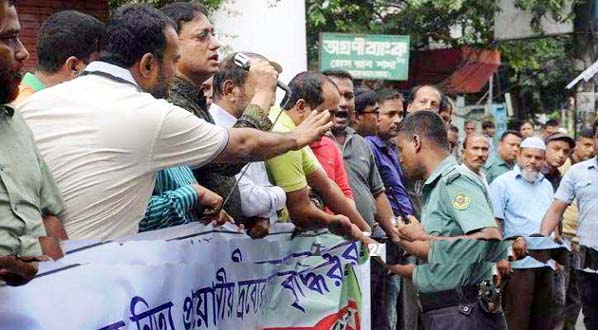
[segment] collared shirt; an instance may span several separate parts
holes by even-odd
[[[0,255],[35,256],[42,256],[42,251],[37,238],[47,235],[41,218],[45,215],[58,215],[62,208],[62,202],[60,192],[53,179],[33,140],[33,135],[19,112],[2,104],[0,111],[0,219],[1,226],[0,235]]]
[[[271,222],[277,221],[277,211],[283,209],[286,203],[286,195],[283,189],[277,186],[273,186],[269,180],[264,162],[253,162],[246,165],[242,171],[236,177],[239,182],[238,187],[239,187],[241,202],[241,210],[244,216],[249,217],[256,217],[269,218]],[[237,121],[235,117],[215,103],[212,103],[209,111],[217,125],[227,128],[233,127]]]
[[[354,129],[347,127],[345,130],[345,141],[342,147],[342,152],[344,160],[344,164],[349,178],[349,183],[352,189],[356,206],[360,214],[371,227],[376,223],[375,218],[377,211],[375,196],[379,194],[385,190],[381,177],[377,168],[374,156],[370,148],[364,138],[358,135]],[[371,233],[375,237],[380,237],[385,235],[383,231],[378,227],[377,232]]]
[[[553,190],[555,193],[562,179],[562,175],[558,169],[554,169],[552,172],[547,166],[544,166],[541,171],[544,176],[551,184],[553,188]]]
[[[238,223],[242,223],[246,220],[241,208],[241,200],[239,188],[235,186],[235,177],[247,163],[228,164],[208,164],[199,168],[195,168],[193,172],[199,184],[216,193],[225,198],[230,195],[228,202],[224,207],[225,211],[235,219]],[[196,116],[210,123],[215,124],[214,120],[206,106],[204,97],[201,89],[176,76],[171,86],[170,92],[169,101],[178,106],[192,113]],[[257,105],[250,104],[233,127],[249,127],[267,131],[271,129],[272,125],[265,112]]]
[[[386,194],[392,207],[395,216],[405,216],[414,214],[413,207],[405,187],[405,179],[402,172],[398,158],[393,146],[384,141],[377,136],[369,136],[365,138],[374,155],[376,163],[386,190]]]
[[[306,177],[321,168],[320,164],[310,148],[307,146],[299,150],[292,150],[282,155],[270,159],[266,161],[266,166],[271,182],[275,185],[280,187],[287,193],[300,190],[308,186]],[[292,119],[284,111],[279,108],[273,108],[270,112],[270,117],[273,121],[279,116],[272,130],[274,132],[288,132],[295,128],[296,126]]]
[[[423,197],[424,203],[421,220],[425,232],[430,235],[447,237],[462,236],[486,228],[495,228],[496,224],[492,215],[489,199],[485,193],[483,184],[480,180],[461,168],[453,156],[447,156],[434,170],[426,180],[423,187]],[[485,279],[490,279],[492,272],[492,263],[481,261],[487,252],[485,244],[473,245],[465,240],[457,240],[452,246],[451,251],[447,251],[442,248],[448,244],[443,241],[430,241],[430,250],[428,256],[428,263],[416,266],[413,275],[413,280],[418,292],[429,293],[453,289],[457,287],[481,283]]]
[[[341,153],[335,142],[329,137],[323,136],[320,141],[316,141],[310,144],[310,148],[313,152],[329,178],[336,183],[347,198],[353,199],[353,192],[348,182],[348,178]]]
[[[503,174],[513,169],[514,165],[510,165],[501,158],[498,153],[493,153],[489,158],[484,168],[489,185],[498,177]]]
[[[579,217],[577,234],[581,245],[598,250],[598,164],[597,157],[573,165],[564,176],[554,198],[563,202],[570,204],[577,198],[579,210]]]
[[[153,193],[150,201],[146,210],[144,218],[139,222],[139,232],[154,230],[185,224],[198,220],[198,202],[199,196],[196,190],[192,186],[196,181],[190,168],[186,166],[180,166],[162,170],[157,173]]]
[[[486,178],[486,175],[481,171],[478,173],[476,173],[463,163],[459,166],[461,166],[463,170],[468,172],[473,176],[478,178],[483,183],[486,193],[487,193],[489,189],[489,185]]]
[[[18,105],[33,94],[46,88],[46,85],[33,74],[28,72],[23,78],[19,87],[19,94],[17,98],[11,103],[17,105]]]
[[[553,194],[553,190],[551,184],[539,172],[538,177],[534,183],[530,183],[523,178],[520,167],[516,166],[514,169],[502,175],[490,184],[490,194],[495,217],[504,220],[504,237],[509,238],[515,236],[528,236],[539,233],[543,216],[552,202]]]
[[[225,129],[209,124],[165,100],[158,100],[148,93],[142,92],[129,71],[123,68],[103,62],[93,62],[85,69],[90,72],[99,72],[103,74],[88,74],[36,93],[21,104],[19,108],[34,133],[35,140],[63,195],[65,207],[60,215],[70,239],[112,239],[137,233],[139,222],[143,217],[153,191],[156,172],[162,169],[183,165],[200,166],[211,161],[223,151],[228,141],[228,133]]]

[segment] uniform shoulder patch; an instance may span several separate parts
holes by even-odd
[[[463,193],[458,193],[454,198],[452,202],[453,207],[458,210],[463,210],[467,209],[470,205],[471,203],[471,199],[467,194]]]

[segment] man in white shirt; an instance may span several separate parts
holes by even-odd
[[[264,162],[254,162],[245,166],[241,173],[236,176],[239,181],[238,185],[241,199],[241,210],[248,219],[245,224],[249,235],[254,238],[261,238],[267,235],[270,223],[277,220],[277,212],[285,207],[286,195],[283,189],[277,186],[273,186],[269,180]],[[226,128],[231,128],[243,113],[249,101],[253,96],[254,91],[246,88],[247,72],[234,64],[232,56],[228,56],[221,62],[219,70],[213,78],[213,101],[209,111],[217,125]],[[257,58],[265,60],[261,55],[247,53],[252,59]],[[270,62],[280,74],[282,70],[278,64]]]
[[[481,170],[487,161],[489,154],[489,141],[483,134],[477,133],[473,133],[465,137],[463,144],[463,161],[461,166],[476,175],[482,182],[488,191],[488,184],[485,175]]]
[[[291,132],[283,134],[266,133],[251,129],[225,129],[207,123],[185,110],[158,98],[166,98],[175,70],[174,64],[179,57],[178,40],[174,22],[157,9],[146,5],[123,6],[114,13],[107,27],[107,34],[100,61],[90,63],[82,77],[39,92],[20,105],[20,110],[34,132],[36,143],[56,180],[65,202],[65,208],[61,214],[67,234],[73,239],[111,239],[136,233],[153,190],[155,173],[162,169],[182,165],[197,167],[210,162],[226,162],[263,160],[306,145],[322,136],[331,125],[328,112],[311,116],[307,122]],[[251,102],[265,109],[273,102],[277,72],[267,62],[253,62],[248,78],[256,92]]]

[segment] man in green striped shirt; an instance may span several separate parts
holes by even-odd
[[[222,197],[197,183],[190,168],[186,166],[180,166],[163,170],[157,173],[156,177],[154,190],[144,216],[139,225],[139,232],[160,229],[189,223],[195,221],[199,221],[202,213],[204,209],[216,210],[221,208],[223,201]]]

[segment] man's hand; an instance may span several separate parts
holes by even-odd
[[[269,234],[269,230],[270,222],[268,218],[257,217],[249,219],[247,227],[248,228],[247,233],[251,238],[255,239],[259,239],[263,238]]]
[[[525,239],[521,237],[519,237],[513,242],[512,246],[515,259],[516,260],[522,259],[524,257],[528,254],[528,252],[526,244]]]
[[[416,241],[425,241],[427,238],[427,236],[422,225],[420,223],[414,216],[408,216],[409,224],[405,224],[401,221],[398,222],[398,228],[400,240],[401,239],[411,242]]]
[[[212,223],[213,226],[221,226],[228,222],[234,223],[234,220],[222,209],[223,205],[223,198],[217,194],[210,190],[198,184],[192,184],[192,187],[197,191],[198,195],[198,204],[204,208],[203,214],[200,215],[205,219],[205,223],[213,222]]]
[[[12,256],[0,257],[0,280],[5,281],[10,286],[18,286],[26,284],[34,278],[38,271],[38,262],[49,258],[37,257],[26,258],[28,257],[19,258]]]
[[[268,62],[261,59],[252,59],[251,64],[245,85],[245,90],[256,91],[250,103],[259,105],[266,113],[270,108],[274,101],[275,97],[276,86],[278,78],[278,73]]]
[[[311,143],[320,140],[323,135],[332,127],[333,123],[330,119],[330,113],[327,111],[320,112],[312,111],[304,121],[291,132],[295,138],[296,144],[296,151]]]
[[[337,235],[349,238],[353,238],[360,239],[362,235],[358,227],[351,223],[347,217],[343,215],[334,215],[334,221],[327,227],[331,232]]]
[[[494,277],[494,282],[497,287],[501,286],[503,281],[506,277],[508,277],[511,272],[511,263],[506,260],[501,260],[496,264],[497,270],[497,274],[494,274],[495,278]]]

